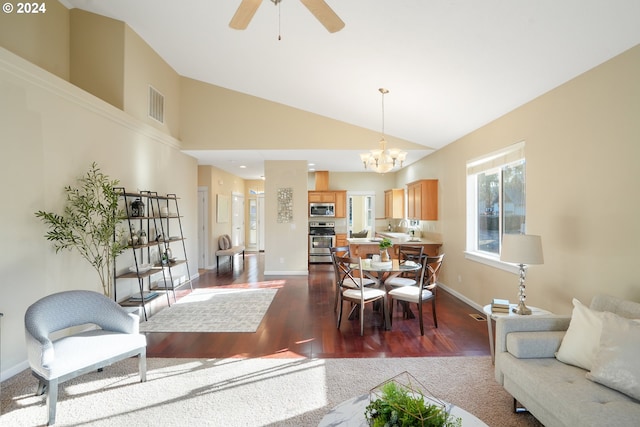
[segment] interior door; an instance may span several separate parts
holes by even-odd
[[[198,187],[198,229],[197,233],[198,243],[198,268],[203,269],[207,267],[208,251],[207,252],[208,242],[208,187]]]
[[[237,193],[232,193],[232,233],[231,237],[233,246],[241,245],[245,245],[245,236],[244,229],[245,225],[244,216],[244,195]]]

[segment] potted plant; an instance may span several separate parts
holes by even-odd
[[[388,252],[388,248],[392,247],[393,245],[392,241],[388,238],[384,237],[381,241],[379,241],[380,256],[380,260],[383,262],[387,262],[391,259]]]
[[[385,382],[371,390],[370,404],[366,407],[365,416],[370,426],[377,427],[389,426],[408,427],[459,427],[463,424],[461,419],[449,413],[450,405],[443,402],[428,394],[426,388],[407,372],[403,373]]]
[[[107,175],[103,174],[94,161],[88,173],[78,180],[78,187],[66,186],[64,190],[66,197],[66,203],[62,215],[51,212],[39,211],[34,214],[48,226],[49,230],[44,237],[53,243],[56,253],[63,249],[76,249],[86,261],[98,272],[104,295],[109,297],[112,288],[113,276],[113,267],[116,256],[123,252],[125,246],[122,242],[122,236],[123,230],[117,230],[117,225],[125,212],[118,206],[119,194],[113,189],[120,181],[110,179]]]

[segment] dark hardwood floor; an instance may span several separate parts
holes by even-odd
[[[333,270],[330,264],[311,264],[309,276],[264,276],[263,254],[247,253],[243,269],[241,257],[237,257],[234,271],[230,273],[228,264],[221,265],[220,276],[214,271],[200,271],[200,277],[194,281],[194,288],[224,287],[243,288],[278,288],[279,290],[256,333],[147,333],[147,356],[152,357],[201,358],[255,357],[289,357],[300,356],[314,358],[445,356],[490,355],[486,322],[474,319],[470,314],[479,314],[476,310],[441,289],[437,295],[438,329],[433,327],[430,302],[424,309],[425,335],[420,336],[418,319],[402,319],[401,311],[395,309],[392,330],[384,331],[382,315],[368,307],[365,312],[365,330],[363,338],[359,334],[359,320],[343,319],[340,331],[336,327],[336,314],[334,310]],[[178,298],[191,291],[187,288],[177,292]]]

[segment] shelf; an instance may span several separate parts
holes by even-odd
[[[133,255],[134,267],[151,266],[151,268],[143,271],[125,271],[116,275],[116,267],[114,262],[114,275],[116,279],[136,280],[138,289],[131,295],[126,296],[124,301],[118,304],[125,306],[141,307],[146,321],[147,313],[145,306],[151,301],[161,295],[167,295],[167,305],[171,305],[170,293],[173,293],[173,301],[176,302],[175,289],[187,283],[192,287],[182,225],[182,217],[179,210],[178,198],[175,194],[159,195],[155,192],[149,191],[127,192],[124,187],[115,187],[116,191],[124,203],[124,213],[117,216],[119,220],[128,224],[128,232],[140,233],[145,232],[149,240],[144,244],[127,245],[126,249]],[[151,261],[159,256],[164,257],[166,252],[170,256],[175,256],[175,251],[179,251],[179,256],[185,259],[178,259],[165,265]],[[173,271],[176,267],[184,265],[187,273],[180,271]],[[117,291],[118,283],[114,283],[114,298],[117,302]],[[126,288],[129,295],[133,289],[130,282]],[[179,277],[183,282],[176,286],[175,278]],[[158,247],[158,253],[151,249]],[[132,216],[137,213],[145,214],[138,216]],[[161,287],[154,286],[161,282]],[[161,277],[160,281],[153,280]],[[136,240],[135,235],[130,238]],[[187,280],[182,279],[185,275]]]
[[[159,297],[162,294],[155,292],[144,292],[144,300],[139,298],[131,297],[126,300],[119,303],[121,306],[125,306],[129,307],[134,306],[141,306]]]

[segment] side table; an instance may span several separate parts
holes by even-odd
[[[495,363],[495,344],[493,334],[493,326],[492,321],[494,321],[500,317],[521,317],[552,314],[551,312],[543,309],[526,305],[533,312],[529,315],[520,315],[513,312],[513,308],[517,307],[517,304],[510,304],[508,313],[502,312],[492,312],[490,303],[482,308],[487,318],[488,332],[492,363]]]

